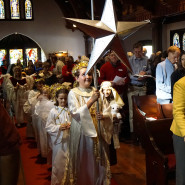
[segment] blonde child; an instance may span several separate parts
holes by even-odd
[[[54,106],[54,102],[52,101],[50,101],[50,90],[49,86],[43,86],[41,92],[41,94],[37,97],[38,101],[35,106],[35,112],[33,116],[33,125],[35,132],[37,144],[38,151],[41,155],[42,158],[40,159],[45,158],[42,160],[37,162],[39,163],[46,162],[46,158],[48,158],[49,148],[48,138],[47,133],[45,129],[47,119],[50,111]]]
[[[78,87],[74,88],[69,92],[68,99],[68,104],[72,117],[70,132],[70,156],[68,176],[67,181],[73,185],[80,185],[84,184],[97,185],[110,185],[110,166],[108,156],[108,145],[102,136],[98,136],[98,120],[102,120],[102,115],[99,113],[96,114],[96,102],[99,98],[100,94],[99,91],[92,87],[91,86],[93,76],[91,71],[86,76],[85,74],[87,67],[88,63],[81,62],[75,66],[72,71],[79,85]],[[100,150],[100,142],[101,144],[101,153]],[[101,108],[101,102],[100,105]],[[101,137],[101,143],[100,141]]]
[[[25,103],[23,107],[23,109],[26,115],[27,123],[26,135],[29,139],[29,137],[34,137],[35,139],[35,136],[32,123],[32,114],[33,114],[35,110],[35,106],[38,101],[38,98],[41,93],[42,87],[44,83],[44,79],[36,79],[33,87],[33,90],[30,90],[28,93],[28,99]]]
[[[46,125],[46,129],[49,135],[50,135],[52,146],[52,168],[51,185],[60,185],[64,184],[66,177],[66,168],[68,164],[69,158],[69,131],[71,122],[71,118],[67,106],[67,102],[68,90],[64,88],[62,88],[56,92],[56,103],[54,108],[52,108],[49,114]]]

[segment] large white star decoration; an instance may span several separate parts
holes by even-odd
[[[77,26],[77,27],[88,35],[96,39],[95,42],[91,55],[89,63],[87,68],[86,73],[95,65],[107,50],[108,49],[109,49],[113,50],[121,62],[130,70],[131,70],[130,64],[129,63],[127,57],[124,52],[119,36],[122,36],[122,38],[126,38],[144,25],[148,23],[149,22],[122,22],[116,21],[116,17],[114,13],[114,10],[112,0],[106,0],[103,12],[101,19],[101,21],[80,19],[66,18],[68,20]]]

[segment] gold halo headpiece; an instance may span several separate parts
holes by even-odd
[[[46,81],[42,78],[37,78],[36,80],[35,78],[35,83],[40,82],[44,82]]]
[[[54,84],[50,86],[50,92],[52,101],[53,100],[55,100],[55,96],[57,91],[61,89],[67,89],[69,91],[71,88],[71,83],[68,83],[64,82],[63,84],[57,83]]]
[[[87,68],[88,64],[88,61],[82,61],[80,62],[73,67],[72,71],[72,75],[75,77],[77,76],[75,76],[77,72],[77,71],[83,68]]]

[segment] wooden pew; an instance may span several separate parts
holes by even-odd
[[[170,174],[175,171],[175,157],[173,148],[172,133],[170,130],[170,127],[172,123],[172,119],[170,118],[166,118],[168,119],[161,119],[154,121],[146,121],[145,124],[146,133],[145,141],[146,167],[146,177],[147,185],[168,185],[169,175]]]
[[[144,144],[145,138],[143,137],[145,137],[144,133],[143,133],[145,125],[146,117],[151,117],[159,119],[163,117],[160,104],[157,104],[156,96],[154,95],[148,95],[144,96],[134,96],[132,97],[133,101],[133,120],[134,132],[137,138],[138,138],[144,148],[145,142]],[[141,113],[140,110],[144,112],[147,115],[143,116]]]
[[[145,150],[146,156],[146,177],[147,185],[168,185],[168,177],[169,173],[174,172],[175,168],[175,157],[173,149],[172,132],[170,131],[170,127],[172,123],[172,111],[173,105],[171,104],[161,105],[157,103],[155,95],[150,95],[146,96],[133,96],[133,102],[134,124],[134,131],[138,137],[141,143]],[[152,121],[147,120],[147,117],[152,117],[156,119]],[[143,111],[145,114],[144,116]]]
[[[161,105],[161,107],[162,113],[164,118],[173,118],[173,103],[169,103],[171,104],[165,104]]]

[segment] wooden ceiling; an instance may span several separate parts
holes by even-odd
[[[113,0],[114,5],[117,18],[120,21],[136,21],[151,20],[151,22],[161,21],[163,23],[167,23],[171,21],[185,20],[185,0]],[[55,0],[56,2],[59,6],[65,17],[71,18],[90,19],[91,19],[91,0]],[[94,0],[94,19],[96,20],[100,20],[104,5],[105,1],[106,0]],[[73,29],[71,24],[67,22],[66,23],[66,27],[71,28]]]

